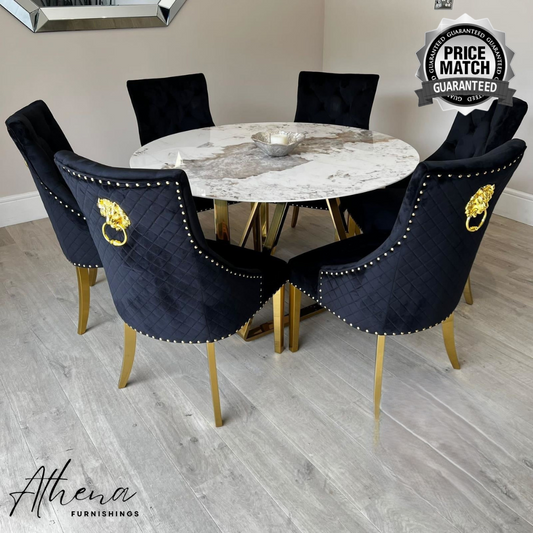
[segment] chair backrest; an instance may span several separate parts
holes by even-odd
[[[261,306],[261,275],[259,271],[239,268],[229,264],[210,249],[201,229],[186,174],[181,170],[149,170],[112,168],[88,160],[69,152],[59,152],[56,156],[56,164],[80,205],[105,268],[110,290],[118,313],[129,326],[144,334],[163,340],[175,342],[204,342],[218,340],[236,332]]]
[[[210,111],[207,84],[204,74],[195,74],[156,79],[134,80],[127,81],[127,87],[137,119],[141,145],[144,145],[156,139],[172,134],[195,129],[214,126]]]
[[[488,111],[475,110],[466,116],[458,113],[446,140],[442,145],[428,160],[437,161],[477,157],[489,152],[513,138],[517,131],[528,109],[527,103],[517,98],[513,98],[513,106],[505,106],[500,104],[495,100]]]
[[[51,221],[62,249],[68,260],[80,266],[101,266],[99,258],[76,200],[60,174],[54,162],[55,152],[62,150],[71,150],[70,144],[46,104],[40,100],[32,103],[18,111],[6,120],[7,129],[26,162]]]
[[[514,139],[481,157],[452,161],[421,163],[414,172],[392,233],[382,246],[362,261],[340,267],[324,267],[321,279],[324,305],[360,329],[379,334],[412,333],[433,326],[447,318],[457,306],[481,242],[498,199],[520,163],[526,147],[523,141]],[[479,215],[468,220],[467,212]]]
[[[380,76],[373,74],[344,74],[302,71],[299,76],[297,109],[295,118],[296,122],[332,124],[368,129],[371,112]]]

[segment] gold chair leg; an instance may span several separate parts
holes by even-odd
[[[385,346],[385,336],[379,335],[377,339],[376,357],[375,366],[374,393],[374,410],[375,420],[379,419],[380,413],[380,408],[382,388],[382,382],[383,366]]]
[[[266,239],[267,233],[268,235],[269,223],[269,205],[268,203],[264,203],[262,204],[261,205],[261,212],[260,210],[261,215],[262,235],[263,239]]]
[[[296,227],[298,219],[299,213],[299,209],[301,209],[297,206],[295,206],[293,207],[291,223],[291,228],[292,228]]]
[[[209,369],[211,388],[215,422],[215,427],[221,427],[223,424],[221,413],[220,401],[215,353],[215,344],[207,342],[207,349]]]
[[[299,348],[299,332],[300,324],[301,300],[302,292],[291,284],[289,287],[289,348],[291,352],[297,352]]]
[[[466,303],[470,305],[473,305],[474,301],[473,302],[473,297],[471,285],[471,281],[470,276],[469,276],[464,289],[464,295]]]
[[[284,316],[285,286],[282,286],[273,297],[273,311],[274,333],[275,352],[279,354],[283,352],[284,348]]]
[[[90,289],[89,270],[86,268],[76,267],[78,285],[79,303],[78,332],[79,335],[83,335],[86,331],[90,306]]]
[[[122,366],[118,386],[119,389],[125,388],[128,382],[134,361],[136,346],[136,331],[124,323],[124,349]]]
[[[348,215],[348,237],[351,237],[362,234],[362,230],[361,229],[352,217]]]
[[[456,350],[454,334],[454,314],[452,313],[442,324],[443,333],[444,341],[447,353],[451,363],[454,369],[461,369]]]
[[[89,284],[91,287],[95,285],[97,278],[98,269],[96,268],[90,268],[88,269],[89,275]]]

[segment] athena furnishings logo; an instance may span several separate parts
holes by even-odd
[[[55,469],[49,474],[44,466],[39,467],[31,477],[25,479],[25,485],[22,489],[10,493],[13,503],[9,516],[13,516],[22,500],[31,499],[31,513],[35,514],[37,518],[41,518],[41,508],[44,501],[51,503],[55,501],[62,507],[71,506],[69,510],[72,517],[98,517],[102,518],[123,517],[138,517],[140,513],[136,510],[130,510],[129,505],[123,510],[108,509],[109,504],[127,504],[137,493],[132,491],[127,487],[119,487],[110,495],[99,494],[87,487],[82,487],[66,489],[64,483],[69,481],[65,474],[71,462],[70,458],[61,469]],[[94,504],[96,509],[89,511],[81,511],[76,509],[74,503],[86,501]]]
[[[510,64],[515,53],[505,45],[505,34],[494,29],[488,19],[476,20],[465,14],[456,20],[443,19],[437,29],[426,34],[425,46],[416,53],[421,64],[416,76],[422,81],[422,88],[415,91],[419,98],[419,106],[430,105],[436,98],[443,110],[458,110],[465,116],[475,109],[488,110],[495,99],[504,105],[512,106],[515,90],[509,88],[509,80],[515,76]]]

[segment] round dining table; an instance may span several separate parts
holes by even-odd
[[[187,173],[193,196],[214,199],[215,228],[217,239],[230,240],[228,202],[248,202],[252,204],[250,217],[240,243],[244,244],[255,222],[260,220],[260,208],[270,204],[277,204],[264,243],[258,242],[265,252],[271,252],[276,245],[290,204],[298,204],[310,201],[325,200],[339,239],[346,238],[345,224],[339,209],[339,198],[387,187],[411,174],[420,160],[416,150],[406,142],[378,132],[337,125],[302,123],[244,123],[192,130],[171,135],[158,139],[138,149],[130,159],[130,167],[158,169],[180,168]],[[306,138],[291,154],[284,157],[271,157],[263,153],[252,141],[252,134],[260,132],[277,133],[281,131],[304,133]]]
[[[403,141],[378,132],[342,126],[306,123],[246,123],[192,130],[171,135],[158,139],[138,149],[130,158],[130,167],[135,168],[166,169],[180,168],[187,173],[193,196],[214,200],[214,214],[216,239],[230,241],[230,232],[228,202],[249,202],[252,208],[239,245],[244,246],[252,229],[254,236],[254,249],[272,254],[277,244],[290,204],[297,205],[307,201],[324,200],[328,208],[338,239],[346,239],[345,222],[339,210],[340,198],[385,187],[403,179],[413,172],[419,161],[419,155],[413,147]],[[252,135],[261,132],[277,133],[281,131],[304,133],[306,138],[291,154],[283,157],[271,157],[263,153],[252,141]],[[239,333],[247,341],[256,339],[273,331],[273,322],[269,321],[253,328],[251,320]],[[315,315],[323,310],[317,303],[303,308],[300,315],[302,320]],[[268,204],[276,204],[270,225],[268,221]],[[285,325],[290,320],[285,315]]]

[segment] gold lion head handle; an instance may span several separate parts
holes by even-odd
[[[130,220],[124,211],[118,204],[107,199],[103,199],[99,198],[97,203],[101,216],[105,217],[106,221],[102,227],[102,233],[107,242],[117,247],[126,245],[128,238],[126,230],[131,224]],[[106,233],[106,226],[109,226],[115,230],[123,232],[123,240],[121,241],[109,238]]]
[[[495,190],[495,185],[486,185],[478,190],[471,198],[466,206],[465,211],[467,218],[466,223],[466,227],[469,232],[476,232],[482,227],[486,220],[488,207]],[[483,214],[483,217],[480,224],[476,226],[470,226],[471,219],[479,216]]]

